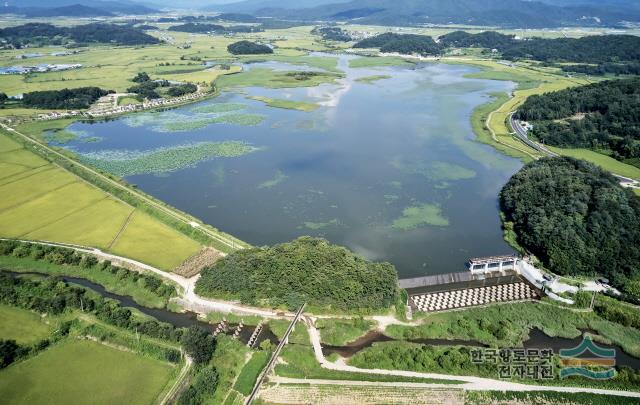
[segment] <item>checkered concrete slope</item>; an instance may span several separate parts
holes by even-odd
[[[527,284],[523,282],[517,282],[515,283],[498,285],[425,294],[411,296],[411,299],[418,310],[428,312],[482,305],[495,302],[517,301],[536,298],[538,296],[535,290]]]

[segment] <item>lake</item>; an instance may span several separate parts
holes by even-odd
[[[476,107],[489,101],[491,93],[512,91],[514,83],[464,78],[476,69],[467,66],[427,63],[409,67],[348,68],[349,56],[339,56],[338,67],[347,75],[337,83],[310,88],[274,89],[247,87],[237,91],[225,91],[217,98],[163,112],[145,113],[98,123],[75,123],[68,129],[79,137],[62,145],[88,160],[132,159],[153,151],[206,142],[240,141],[257,148],[251,152],[232,157],[217,157],[161,173],[145,173],[149,166],[123,172],[126,180],[152,195],[256,246],[287,241],[301,235],[321,236],[349,248],[368,259],[389,261],[396,266],[401,278],[465,270],[463,266],[469,257],[509,253],[513,251],[502,239],[497,194],[508,178],[522,166],[519,161],[503,156],[488,146],[475,142],[469,118]],[[319,104],[319,108],[309,112],[271,107],[249,95]],[[271,62],[246,66],[299,71],[300,66]],[[367,83],[356,79],[375,75],[392,77]]]

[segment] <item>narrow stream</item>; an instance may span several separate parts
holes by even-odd
[[[107,291],[102,285],[77,277],[62,276],[61,278],[66,282],[84,287],[93,291],[106,298],[117,300],[124,307],[134,308],[145,315],[152,317],[161,322],[172,324],[176,327],[183,327],[187,328],[194,325],[198,326],[213,333],[219,324],[212,324],[198,319],[197,314],[193,312],[188,311],[181,313],[173,312],[165,309],[151,308],[141,305],[134,301],[132,297],[117,294]],[[265,325],[259,335],[254,347],[258,345],[265,340],[269,340],[276,345],[279,341],[277,337],[270,329],[268,325]],[[239,339],[242,343],[247,343],[253,333],[255,326],[245,325],[240,332]],[[19,273],[0,269],[1,272],[8,274],[14,277],[26,276],[49,277],[50,275],[44,273],[32,272]],[[233,335],[239,324],[229,324],[225,333],[228,335]]]
[[[355,341],[343,346],[322,345],[322,349],[325,356],[335,353],[343,357],[349,358],[362,350],[372,346],[374,343],[395,341],[399,340],[390,337],[378,331],[371,331]],[[560,349],[572,348],[578,346],[582,340],[582,336],[571,338],[551,337],[545,334],[542,330],[533,328],[529,334],[529,339],[523,343],[522,348],[551,349],[557,354]],[[435,346],[455,346],[480,347],[487,347],[487,345],[476,341],[472,341],[455,339],[451,340],[443,339],[417,339],[413,340],[406,340],[412,343],[416,343]],[[616,365],[621,366],[627,366],[637,370],[640,369],[640,359],[629,355],[619,346],[603,344],[595,342],[599,347],[616,349]],[[594,331],[586,330],[582,332],[589,332],[596,335]]]
[[[189,327],[195,325],[212,332],[219,326],[199,320],[196,313],[187,311],[183,313],[172,312],[165,309],[150,308],[137,303],[129,296],[125,296],[109,292],[102,286],[82,278],[63,276],[64,281],[90,289],[105,297],[119,301],[123,307],[135,308],[142,313],[163,322],[171,324],[177,327]],[[325,356],[335,353],[348,358],[378,342],[388,342],[397,340],[377,331],[371,331],[355,341],[343,346],[322,345],[322,349]],[[571,338],[550,337],[538,329],[532,329],[529,334],[529,339],[523,343],[523,348],[552,348],[556,354],[561,349],[576,347],[582,341],[582,336]],[[456,339],[452,340],[444,339],[416,339],[409,342],[435,346],[452,346],[485,347],[488,345],[475,341]],[[596,342],[597,346],[616,349],[616,365],[621,366],[627,366],[640,371],[640,360],[624,352],[619,346],[602,344]],[[266,325],[258,337],[256,346],[265,340],[270,340],[273,344],[278,344],[278,338]],[[0,271],[15,277],[26,276],[49,277],[48,274],[35,272],[21,273],[0,269]],[[247,325],[241,331],[239,340],[246,344],[256,327]],[[232,335],[237,327],[237,324],[230,324],[225,334]],[[594,331],[582,331],[594,333]]]

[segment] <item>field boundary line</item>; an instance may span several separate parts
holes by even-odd
[[[57,167],[53,164],[48,162],[48,164],[41,166],[28,170],[0,179],[0,187],[19,181],[29,178],[40,173],[43,173],[54,169]],[[48,169],[38,171],[34,173],[29,173],[39,169],[48,166],[52,166]],[[23,175],[26,174],[24,177],[14,179],[13,177]],[[5,180],[10,180],[5,183],[2,182]]]
[[[31,197],[26,200],[22,200],[19,202],[8,207],[0,209],[0,213],[4,213],[24,204],[35,201],[47,195],[47,194],[56,192],[70,185],[78,183],[77,179],[70,182],[46,191],[35,195]]]
[[[114,237],[111,242],[106,249],[106,250],[110,251],[121,235],[130,222],[133,215],[137,208],[133,208],[127,217],[123,222],[119,230]]]
[[[95,203],[102,201],[109,197],[104,197],[104,198],[93,200],[89,203],[66,214],[61,217],[55,219],[25,233],[18,236],[20,239],[34,232],[63,220],[71,216],[88,208]]]

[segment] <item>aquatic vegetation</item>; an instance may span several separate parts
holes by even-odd
[[[305,228],[313,230],[318,230],[326,228],[331,226],[335,226],[339,225],[339,221],[335,218],[331,220],[326,222],[304,222],[304,224]]]
[[[372,76],[367,76],[356,79],[354,80],[357,82],[369,84],[371,84],[377,81],[390,78],[392,77],[389,75],[370,75]]]
[[[403,230],[411,230],[426,225],[438,226],[443,227],[449,225],[449,220],[442,216],[442,209],[437,205],[424,203],[422,204],[405,208],[402,213],[402,216],[393,221],[392,226],[394,229]]]
[[[56,129],[45,132],[43,136],[44,140],[49,143],[64,144],[71,142],[79,138],[84,138],[88,137],[88,133],[85,131],[75,130],[69,128],[65,129]]]
[[[92,137],[85,137],[80,139],[81,142],[86,143],[95,143],[100,142],[105,138],[101,137],[94,136]]]
[[[477,175],[475,171],[457,165],[439,161],[437,161],[430,164],[429,171],[424,175],[435,181],[449,180],[453,181],[473,178]]]
[[[159,113],[142,113],[131,115],[126,117],[123,121],[127,126],[132,127],[140,127],[155,123],[162,117],[166,115],[165,113]]]
[[[270,189],[274,187],[282,182],[288,178],[282,171],[278,170],[274,178],[266,181],[262,183],[257,187],[260,189]]]
[[[388,194],[384,195],[384,196],[386,203],[386,204],[390,204],[396,201],[400,198],[398,195]]]
[[[169,120],[163,122],[153,129],[159,132],[179,132],[188,131],[205,128],[210,125],[219,123],[226,124],[252,126],[260,124],[265,118],[263,115],[255,114],[227,114],[211,117],[203,118],[188,116],[183,116],[177,119]]]
[[[291,109],[300,111],[309,112],[316,110],[321,106],[317,104],[299,101],[286,100],[282,99],[275,99],[267,97],[261,96],[250,96],[247,98],[263,102],[269,106],[274,108]]]
[[[82,161],[103,170],[122,177],[136,174],[169,172],[191,167],[202,161],[218,157],[234,157],[243,155],[257,150],[257,148],[243,142],[232,141],[224,142],[205,142],[186,144],[165,148],[160,148],[148,151],[111,150],[89,153],[79,156]]]
[[[64,130],[59,130],[55,131],[49,131],[45,133],[43,137],[47,143],[65,144],[77,139],[77,135],[71,132]]]
[[[247,106],[241,103],[214,103],[212,104],[204,105],[196,107],[191,109],[191,112],[200,114],[209,113],[222,113],[236,111],[245,109]]]
[[[426,163],[421,161],[407,161],[400,157],[396,157],[391,160],[391,165],[397,169],[409,174],[419,174],[430,180],[437,182],[448,181],[453,181],[473,178],[476,176],[476,172],[458,165],[445,162],[438,161]]]

